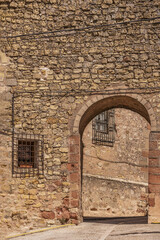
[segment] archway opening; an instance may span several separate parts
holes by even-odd
[[[148,112],[144,106],[134,98],[126,96],[116,96],[112,97],[104,98],[103,99],[92,104],[85,112],[81,118],[79,126],[79,130],[81,137],[81,164],[82,208],[82,213],[83,217],[107,217],[142,216],[147,215],[148,169],[149,135],[150,129],[150,118]],[[115,122],[116,126],[115,139],[113,146],[106,146],[93,144],[93,136],[92,121],[96,116],[105,111],[110,109],[115,109]]]
[[[97,115],[94,119],[89,122],[84,130],[82,138],[83,151],[82,162],[82,210],[84,218],[107,218],[147,216],[148,212],[148,160],[149,142],[150,124],[139,114],[128,109],[120,108],[115,108],[103,112]]]

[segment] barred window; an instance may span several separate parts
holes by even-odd
[[[115,113],[114,109],[110,109],[112,110],[105,111],[96,116],[92,121],[92,143],[94,144],[110,146],[113,146],[115,139]]]
[[[30,134],[22,134],[14,133],[13,143],[12,150],[12,171],[13,177],[31,177],[37,175],[43,175],[44,170],[43,161],[43,137],[42,135]]]
[[[21,139],[23,140],[18,140],[18,166],[26,168],[26,167],[33,168],[37,166],[37,155],[38,147],[38,143],[37,141],[27,140]]]

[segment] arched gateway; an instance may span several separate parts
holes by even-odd
[[[95,116],[104,111],[113,108],[124,108],[129,109],[139,114],[145,118],[151,126],[151,130],[149,140],[149,150],[148,154],[149,158],[148,170],[149,178],[148,182],[149,186],[149,193],[148,197],[149,209],[148,223],[160,222],[160,170],[159,161],[160,153],[158,149],[158,142],[157,142],[160,138],[160,132],[157,131],[157,125],[155,115],[151,105],[146,99],[137,94],[124,95],[122,94],[115,94],[107,96],[99,95],[90,97],[85,103],[76,110],[74,115],[70,122],[69,126],[70,130],[69,148],[69,155],[70,187],[70,208],[76,208],[79,219],[82,219],[81,188],[81,176],[82,146],[82,135],[84,130],[87,125]]]

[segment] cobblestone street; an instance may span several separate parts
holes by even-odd
[[[44,232],[29,235],[22,237],[22,236],[11,239],[16,240],[123,240],[130,240],[134,239],[139,240],[160,240],[160,224],[146,224],[146,220],[142,217],[143,218],[126,218],[101,220],[89,221],[84,222],[77,226],[72,226],[60,229],[51,230]]]

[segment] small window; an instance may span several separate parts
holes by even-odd
[[[33,168],[37,166],[37,155],[38,147],[38,143],[37,141],[27,140],[18,140],[18,165],[19,167],[28,168]]]
[[[92,122],[92,143],[95,144],[102,145],[113,146],[115,139],[115,113],[114,109],[110,109],[112,110],[105,111],[101,113],[94,118]]]
[[[12,171],[13,177],[31,177],[37,175],[43,175],[44,171],[44,158],[43,153],[44,137],[41,135],[32,134],[28,134],[14,133],[13,137],[12,150]]]

